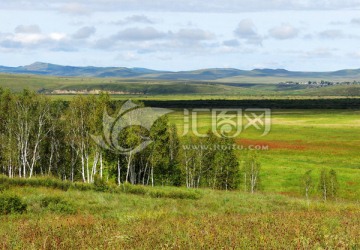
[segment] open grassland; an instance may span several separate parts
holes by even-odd
[[[265,150],[258,151],[262,167],[261,177],[263,190],[267,192],[287,194],[293,196],[301,196],[301,178],[306,171],[312,169],[314,179],[318,180],[321,168],[334,169],[338,173],[340,185],[340,197],[360,201],[360,111],[330,110],[326,111],[318,110],[273,110],[272,115],[272,128],[268,135],[261,137],[262,132],[253,128],[243,131],[236,140],[237,145],[244,146],[238,152],[239,161],[243,161],[249,151],[249,147],[259,146]],[[204,133],[211,129],[211,114],[207,112],[200,112],[197,125],[199,132]],[[179,133],[183,134],[183,112],[179,111],[170,115],[170,120],[178,125]]]
[[[47,182],[40,179],[6,181],[0,185],[0,197],[11,197],[17,195],[27,207],[25,212],[21,214],[0,215],[0,249],[7,249],[360,249],[360,157],[358,153],[360,149],[360,111],[332,110],[272,110],[272,129],[268,135],[261,137],[262,132],[252,128],[244,131],[236,140],[237,144],[245,147],[236,153],[241,164],[249,151],[247,147],[259,145],[269,149],[258,152],[262,164],[261,177],[263,190],[254,194],[244,192],[241,184],[240,190],[231,192],[202,189],[194,191],[183,188],[165,187],[128,187],[122,191],[122,187],[116,188],[114,184],[107,190],[97,190],[85,184],[67,185],[58,180]],[[301,179],[306,170],[314,170],[312,174],[316,184],[322,168],[335,169],[338,173],[340,188],[338,198],[323,202],[318,192],[313,192],[309,202],[305,199],[301,188]],[[207,132],[211,127],[211,117],[209,112],[200,113],[197,126],[200,132]],[[180,135],[183,131],[183,113],[179,110],[169,115],[170,121],[178,126]]]
[[[272,76],[266,75],[268,76],[236,76],[224,78],[222,78],[214,81],[220,82],[233,83],[248,83],[257,84],[261,83],[268,84],[276,84],[280,82],[290,81],[299,82],[317,81],[326,80],[338,81],[340,82],[345,81],[349,81],[351,82],[357,79],[353,77],[334,77],[334,76],[329,79],[329,77],[322,75],[318,75],[313,77],[291,76],[293,77],[281,76]]]
[[[253,249],[358,249],[360,242],[360,211],[358,203],[332,201],[327,203],[314,200],[307,204],[306,200],[274,194],[251,194],[240,192],[232,192],[201,190],[202,198],[196,200],[161,198],[152,198],[147,196],[117,193],[104,193],[92,191],[80,191],[71,189],[67,191],[38,187],[22,187],[10,186],[2,195],[16,194],[22,197],[22,201],[28,205],[26,213],[0,216],[0,248],[5,249],[198,249],[232,249],[236,248]]]
[[[115,98],[156,99],[168,99],[183,100],[188,98],[193,99],[230,99],[263,97],[272,98],[332,97],[336,98],[343,97],[360,97],[360,85],[346,85],[322,87],[316,87],[304,85],[278,85],[279,82],[295,80],[293,81],[306,80],[302,79],[274,78],[263,77],[245,78],[240,81],[236,80],[232,81],[194,81],[139,79],[109,78],[67,77],[26,75],[0,74],[0,87],[4,88],[8,88],[14,91],[22,91],[24,88],[48,94],[56,93],[55,98],[58,94],[62,97],[65,97],[61,94],[78,93],[82,94],[102,91],[114,94]],[[66,98],[71,98],[71,95],[65,95]],[[318,79],[306,79],[309,80],[320,80]],[[339,81],[344,79],[335,79]]]
[[[229,95],[198,95],[194,94],[180,95],[146,95],[146,96],[138,94],[139,95],[121,94],[123,95],[115,94],[111,94],[111,100],[121,100],[126,101],[130,99],[133,100],[146,101],[150,100],[157,101],[184,101],[219,100],[303,100],[340,99],[344,99],[349,98],[346,96],[276,96],[272,95],[266,96],[251,96]],[[69,101],[77,95],[61,94],[55,95],[48,95],[54,100],[60,100]],[[350,99],[359,99],[360,96],[355,96]]]

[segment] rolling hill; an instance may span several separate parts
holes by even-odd
[[[266,77],[287,78],[317,78],[332,79],[336,78],[349,79],[356,79],[360,78],[360,69],[344,70],[329,72],[310,72],[290,71],[283,69],[265,69],[243,70],[228,68],[218,68],[187,71],[172,72],[168,71],[158,71],[149,69],[141,68],[111,67],[97,67],[89,66],[85,67],[65,66],[40,62],[36,62],[30,65],[15,67],[10,67],[0,66],[0,72],[4,73],[19,74],[26,74],[69,77],[98,77],[102,78],[106,77],[129,78],[137,78],[159,80],[208,80],[236,79],[238,77],[262,78]]]
[[[174,95],[209,96],[213,97],[236,96],[258,97],[267,96],[340,96],[353,97],[360,96],[360,69],[335,71],[331,72],[296,72],[283,69],[264,69],[244,70],[225,68],[173,72],[167,71],[159,71],[142,68],[108,67],[82,67],[66,66],[37,62],[30,65],[17,67],[10,67],[0,66],[0,87],[18,91],[26,88],[42,93],[56,95],[91,94],[95,94],[104,91],[114,95],[136,95],[147,96],[164,95],[169,96]],[[324,80],[335,82],[345,82],[344,84],[324,85],[316,85],[308,84],[308,81],[320,82]],[[354,80],[357,84],[351,84]],[[285,82],[293,82],[289,84]]]

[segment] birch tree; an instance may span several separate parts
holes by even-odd
[[[17,116],[15,117],[17,126],[15,132],[19,154],[20,156],[21,167],[19,171],[19,176],[24,178],[28,177],[31,178],[34,173],[34,168],[36,167],[40,157],[39,153],[41,144],[44,139],[49,132],[47,125],[49,121],[50,101],[46,98],[29,91],[25,90],[16,100],[15,105]]]
[[[3,172],[7,174],[10,178],[14,177],[17,173],[18,169],[18,154],[16,141],[15,134],[15,127],[16,123],[14,117],[15,119],[15,96],[8,90],[4,90],[0,89],[0,139],[2,143],[0,143],[0,160],[3,168]]]
[[[326,202],[328,198],[329,192],[329,178],[328,173],[326,169],[322,169],[320,173],[319,183],[318,188],[322,195],[324,201]]]
[[[257,158],[257,154],[250,154],[246,160],[244,164],[244,181],[246,189],[246,191],[248,191],[252,193],[254,193],[259,189],[260,183],[260,175],[261,165]]]
[[[313,170],[307,170],[302,179],[302,186],[305,193],[305,196],[308,202],[309,202],[309,197],[311,190],[312,192],[313,186],[313,180],[311,175],[312,171]]]
[[[92,109],[93,101],[88,97],[80,96],[76,96],[71,102],[67,111],[65,118],[67,122],[67,132],[66,136],[69,143],[77,158],[79,158],[81,169],[80,171],[83,182],[90,182],[90,166],[89,168],[90,160],[91,146],[92,142],[90,136],[90,113]]]
[[[338,190],[339,186],[337,178],[337,174],[335,170],[331,170],[329,171],[325,169],[322,169],[320,173],[319,183],[318,188],[322,195],[323,199],[326,203],[329,197],[334,198],[336,197]]]

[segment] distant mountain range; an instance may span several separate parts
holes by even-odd
[[[30,65],[15,67],[10,67],[0,66],[0,73],[23,74],[45,75],[52,76],[77,77],[107,77],[130,78],[134,78],[166,80],[218,80],[235,77],[267,77],[296,78],[347,78],[360,79],[360,69],[334,71],[330,72],[304,72],[290,71],[283,69],[265,69],[243,70],[228,68],[217,68],[188,71],[181,71],[177,72],[167,71],[160,71],[143,68],[109,67],[94,67],[90,66],[86,67],[66,66],[40,62],[36,62]]]

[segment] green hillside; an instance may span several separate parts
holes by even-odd
[[[19,74],[48,75],[48,76],[77,77],[103,77],[137,78],[159,80],[180,80],[199,81],[206,80],[235,81],[242,78],[259,78],[259,79],[268,77],[275,78],[290,79],[288,78],[317,79],[321,78],[326,79],[358,79],[360,76],[360,69],[348,69],[330,72],[312,72],[290,71],[283,69],[264,69],[244,70],[229,68],[212,68],[196,70],[182,71],[164,71],[141,68],[111,67],[98,67],[88,66],[84,67],[74,66],[66,66],[40,62],[36,62],[30,65],[15,67],[8,67],[0,66],[0,72],[6,73]]]

